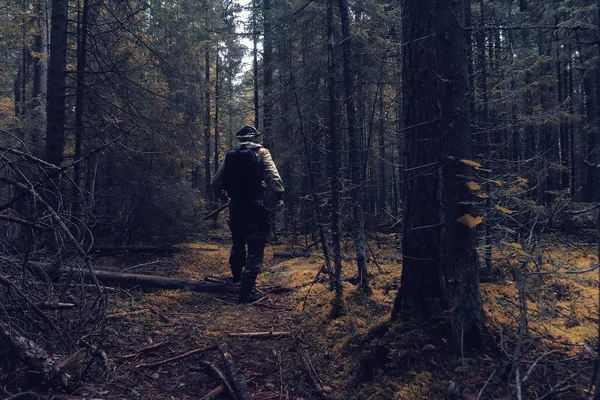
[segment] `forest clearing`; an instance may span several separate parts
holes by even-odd
[[[517,399],[600,399],[600,0],[0,0],[0,398],[46,400],[179,399],[296,400],[321,399]]]

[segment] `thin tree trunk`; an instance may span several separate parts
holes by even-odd
[[[274,143],[272,139],[272,97],[273,65],[273,61],[272,57],[273,51],[273,36],[271,20],[272,16],[271,11],[271,0],[263,0],[263,56],[263,128],[264,142],[267,147],[273,148]]]
[[[205,95],[205,125],[204,136],[205,158],[204,162],[205,176],[205,194],[206,198],[210,203],[213,199],[213,196],[211,188],[211,164],[210,160],[211,152],[210,142],[211,126],[211,111],[210,78],[210,44],[207,42],[205,52],[205,88],[206,86]]]
[[[215,117],[214,140],[214,169],[215,173],[217,172],[219,165],[220,141],[219,130],[219,102],[220,88],[219,75],[220,71],[219,54],[219,46],[217,41],[215,48],[215,113]]]
[[[42,138],[44,129],[43,110],[45,107],[45,99],[47,91],[47,57],[48,53],[47,49],[48,43],[47,39],[46,10],[46,0],[39,0],[36,4],[36,20],[35,18],[36,32],[34,38],[34,48],[35,56],[33,60],[32,95],[32,99],[31,103],[32,111],[33,124],[31,132],[31,138],[34,149],[37,153],[37,143]]]
[[[253,69],[254,101],[254,125],[256,129],[259,129],[259,99],[258,64],[258,34],[257,17],[256,19],[257,7],[256,0],[252,0],[252,24],[253,50]]]
[[[56,165],[60,165],[63,157],[65,137],[65,119],[66,115],[65,108],[66,80],[67,48],[67,34],[68,0],[52,0],[50,56],[48,70],[47,117],[46,154],[46,161]],[[54,207],[57,203],[49,203]]]
[[[366,259],[366,240],[364,226],[364,217],[362,208],[363,188],[361,180],[361,172],[359,142],[357,135],[355,102],[354,91],[354,78],[351,66],[351,57],[352,41],[349,24],[349,12],[347,0],[338,0],[343,38],[342,43],[344,87],[346,111],[348,122],[349,150],[349,158],[351,173],[351,180],[353,188],[351,192],[354,222],[353,230],[354,236],[354,246],[356,254],[357,268],[358,276],[361,289],[367,293],[371,292],[369,284],[368,271]]]
[[[332,200],[331,215],[332,247],[334,260],[335,294],[332,306],[331,317],[335,318],[345,314],[345,310],[342,275],[342,265],[340,231],[340,195],[341,187],[339,165],[340,156],[339,151],[339,134],[337,130],[337,120],[336,115],[337,109],[336,94],[334,54],[334,37],[333,0],[327,0],[327,48],[328,62],[327,66],[328,74],[327,82],[328,86],[329,119],[328,123],[329,137],[329,154],[327,158],[329,168],[331,183],[331,194]]]
[[[82,157],[83,125],[85,87],[85,79],[87,52],[87,41],[89,13],[89,0],[83,0],[80,18],[78,22],[78,41],[76,78],[77,76],[76,89],[75,118],[75,150],[74,157],[76,161]],[[77,163],[74,168],[74,185],[76,191],[81,187],[81,163]],[[75,217],[80,217],[81,205],[81,199],[74,202],[74,209],[73,213]]]

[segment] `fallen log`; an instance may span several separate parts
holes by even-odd
[[[128,287],[139,286],[145,289],[180,289],[188,291],[203,292],[235,292],[234,288],[228,285],[219,284],[200,281],[192,281],[180,279],[138,274],[129,274],[100,270],[95,270],[95,276],[102,284],[109,285],[114,284]],[[35,267],[40,269],[46,274],[55,278],[66,275],[80,275],[85,280],[93,281],[94,277],[90,271],[85,269],[62,267],[47,263],[33,262],[28,262]]]
[[[45,350],[38,345],[33,341],[22,336],[5,324],[0,321],[0,349],[2,349],[2,356],[8,360],[18,360],[30,369],[36,372],[41,386],[66,386],[66,376],[53,359],[47,354]]]
[[[230,381],[232,385],[238,400],[252,400],[252,396],[250,392],[244,375],[241,373],[239,367],[235,363],[231,354],[230,348],[228,344],[225,343],[219,346],[219,347],[225,366],[225,372],[229,381]]]
[[[290,259],[297,258],[302,258],[300,257],[306,258],[310,257],[311,254],[308,252],[274,252],[273,254],[273,258],[286,258]]]

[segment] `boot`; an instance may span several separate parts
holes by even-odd
[[[251,303],[260,299],[262,295],[254,290],[255,280],[256,282],[256,276],[251,276],[244,274],[242,277],[239,295],[238,304]]]

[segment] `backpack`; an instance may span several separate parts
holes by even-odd
[[[228,151],[225,158],[224,183],[224,187],[229,197],[233,200],[251,201],[262,197],[264,192],[263,178],[255,151],[244,146],[241,146],[237,149],[233,149]]]

